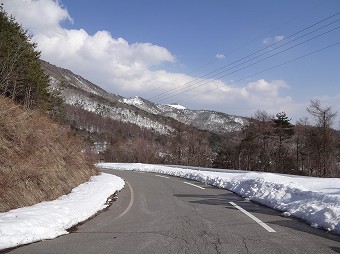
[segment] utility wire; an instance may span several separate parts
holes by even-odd
[[[220,79],[227,76],[255,65],[266,60],[283,53],[294,48],[311,41],[324,35],[334,31],[340,28],[340,26],[338,26],[334,28],[320,34],[287,48],[276,53],[256,61],[245,66],[230,72],[223,74],[227,71],[251,61],[254,60],[260,56],[258,56],[246,61],[231,68],[218,72],[218,73],[211,76],[208,78]],[[212,82],[206,79],[202,79],[188,87],[187,86],[185,90],[177,92],[159,99],[156,101],[162,101],[164,100],[184,93],[190,91],[207,84]],[[305,36],[306,35],[302,36],[301,37],[301,38]],[[259,55],[261,56],[265,55],[264,53],[263,55]],[[290,43],[290,42],[286,44],[286,45]],[[279,48],[282,46],[278,47]]]
[[[276,27],[261,35],[256,37],[240,46],[226,53],[225,55],[228,56],[233,53],[250,44],[260,38],[269,34],[274,31],[275,31],[300,17],[300,16],[309,12],[327,3],[325,1],[320,4],[316,5],[309,9],[303,12],[299,15],[297,15],[290,19],[284,23]],[[196,68],[188,73],[185,75],[189,75],[202,68],[207,66],[215,62],[220,61],[217,58],[213,60]],[[165,93],[165,94],[169,92],[170,91],[166,91],[152,97],[148,98],[148,100],[157,99],[154,97],[157,97]],[[150,90],[150,92],[152,92],[157,90],[161,90],[162,86],[159,86],[155,88]],[[173,88],[176,90],[185,85],[191,82],[192,82],[196,81],[194,80],[187,82],[180,86],[176,88]],[[167,84],[167,82],[162,82],[162,84]],[[173,81],[176,82],[176,81],[177,80]]]
[[[340,41],[337,42],[322,48],[306,54],[301,56],[282,63],[271,67],[266,69],[252,74],[242,78],[228,83],[227,85],[230,85],[249,78],[263,73],[276,68],[280,67],[299,60],[314,54],[318,53],[322,51],[338,45],[340,45]],[[220,88],[220,86],[218,86],[216,87],[211,89],[203,92],[199,94],[194,95],[180,100],[181,101],[185,101],[193,98],[210,92],[216,90]]]
[[[160,95],[155,97],[158,97],[153,99],[159,100],[163,100],[162,96],[163,97],[167,97],[169,93],[170,94],[173,93],[177,90],[179,90],[186,85],[193,86],[197,84],[197,82],[199,83],[204,82],[204,79],[213,78],[225,71],[230,70],[236,67],[242,65],[240,64],[239,64],[233,67],[223,71],[220,71],[227,67],[237,63],[254,55],[273,46],[298,34],[318,24],[339,14],[340,14],[340,12],[339,12],[318,22],[299,31],[289,36],[285,39],[278,42],[273,43],[270,45],[249,55],[231,63],[218,69],[214,71],[204,75],[192,81],[186,83],[180,87],[175,88],[167,92],[161,93],[165,95],[160,96]],[[270,52],[266,52],[266,53],[243,62],[242,64],[255,59],[261,56],[269,53]],[[324,26],[324,27],[334,23],[337,21],[334,21]],[[304,37],[305,36],[302,36],[297,39]],[[315,30],[314,31],[314,32],[318,30],[321,30],[319,29]],[[291,42],[284,44],[286,45],[290,43]],[[274,49],[281,48],[279,47],[278,47]],[[294,41],[297,40],[296,38]]]
[[[175,88],[159,94],[150,98],[150,100],[163,100],[169,97],[174,97],[168,94],[172,94],[178,90],[183,89],[187,85],[193,86],[197,84],[197,82],[202,82],[202,79],[207,79],[212,78],[226,71],[236,67],[235,66],[226,70],[222,70],[228,67],[236,64],[267,49],[269,49],[278,44],[288,40],[288,39],[292,38],[298,34],[303,32],[328,20],[340,14],[340,12],[338,12],[317,22],[298,31],[292,34],[280,41],[275,42],[263,48],[252,53],[233,62],[229,64],[215,70],[199,77],[180,86]],[[287,43],[281,46],[274,48],[277,49],[281,47],[308,35],[334,23],[340,20],[338,19],[319,28]],[[267,52],[258,56],[246,61],[243,61],[242,64],[255,59],[269,53]],[[242,65],[238,64],[237,66]]]

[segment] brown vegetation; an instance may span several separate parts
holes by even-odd
[[[317,120],[315,125],[310,124],[306,119],[298,121],[295,126],[290,124],[290,120],[284,112],[277,114],[275,118],[264,111],[257,111],[236,139],[230,140],[226,140],[221,145],[220,151],[214,162],[214,166],[246,170],[263,171],[314,176],[321,177],[340,177],[340,132],[331,128],[335,115],[331,108],[322,108],[319,101],[312,101],[307,111]]]
[[[97,170],[94,168],[93,163],[88,160],[89,156],[85,153],[86,144],[79,138],[68,127],[62,127],[38,112],[30,110],[25,110],[7,98],[0,97],[0,213],[15,208],[31,205],[46,200],[51,200],[68,193],[75,187],[83,182],[88,181],[91,176],[97,174]]]
[[[137,162],[141,163],[170,164],[187,165],[212,167],[213,150],[209,143],[212,133],[200,130],[192,126],[186,125],[169,118],[170,124],[168,124],[176,130],[166,136],[150,129],[142,128],[134,124],[126,123],[111,119],[92,112],[87,111],[76,106],[65,105],[66,114],[66,118],[73,129],[80,133],[86,138],[93,143],[105,144],[105,149],[99,153],[101,160],[111,162],[121,162],[132,163]]]

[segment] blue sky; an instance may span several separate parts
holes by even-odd
[[[209,109],[237,115],[250,116],[257,110],[264,110],[271,114],[285,111],[294,121],[308,115],[306,109],[311,99],[319,99],[324,107],[329,106],[340,113],[340,44],[331,47],[306,57],[303,56],[340,42],[340,13],[340,0],[287,0],[283,1],[255,0],[232,1],[222,0],[209,1],[205,0],[167,1],[145,0],[139,1],[126,0],[122,1],[108,0],[96,1],[64,0],[56,2],[51,0],[2,0],[7,11],[12,14],[29,30],[42,53],[42,58],[54,64],[72,70],[107,90],[125,97],[140,96],[158,103],[171,103],[176,102],[190,109]],[[302,32],[297,32],[335,14],[335,16]],[[290,61],[298,57],[302,59],[274,68],[273,67]],[[214,75],[216,70],[225,71],[219,75]],[[339,127],[338,119],[334,127]]]

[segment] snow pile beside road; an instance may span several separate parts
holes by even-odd
[[[92,177],[90,181],[80,185],[72,190],[71,194],[65,195],[54,201],[42,202],[32,206],[12,210],[4,213],[0,213],[0,249],[8,248],[37,241],[44,239],[51,239],[69,232],[65,230],[89,218],[95,214],[100,210],[106,207],[107,198],[124,187],[125,183],[121,178],[108,174],[102,174],[97,176]]]
[[[307,222],[314,227],[323,228],[336,234],[340,234],[340,178],[325,178],[307,177],[258,172],[230,170],[226,172],[215,172],[202,170],[195,170],[177,167],[171,167],[155,165],[140,164],[97,163],[99,168],[153,172],[171,175],[194,180],[218,187],[227,189],[253,201],[266,205],[282,212],[287,216],[293,216],[301,219]]]

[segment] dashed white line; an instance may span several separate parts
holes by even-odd
[[[164,178],[169,178],[169,177],[161,175],[154,175],[156,176]]]
[[[202,187],[188,182],[183,182],[186,184],[196,187],[202,189],[206,189]]]
[[[229,202],[229,203],[242,212],[252,219],[264,228],[269,232],[276,232],[276,231],[266,224],[256,217],[250,213],[233,202]]]

